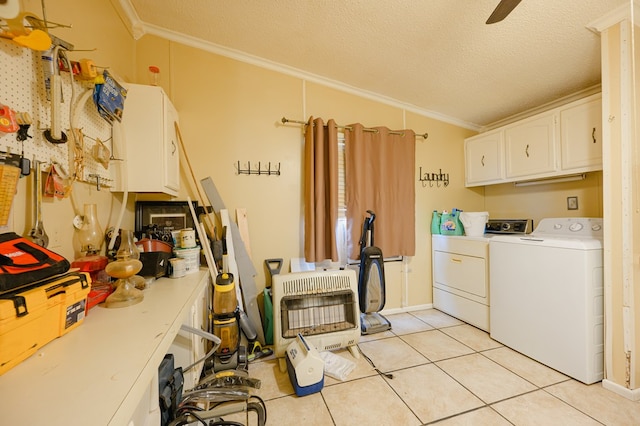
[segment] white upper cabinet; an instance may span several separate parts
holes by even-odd
[[[560,115],[562,159],[562,170],[576,169],[576,171],[602,170],[602,111],[601,96],[598,94],[585,99],[574,106],[561,111]]]
[[[127,91],[119,140],[115,147],[120,147],[122,153],[115,152],[115,156],[121,155],[124,159],[117,171],[117,176],[112,191],[147,192],[157,192],[177,196],[180,187],[179,174],[179,145],[175,125],[178,121],[178,115],[173,105],[161,87],[144,85],[126,84]]]
[[[556,114],[550,113],[530,118],[509,126],[505,130],[506,175],[508,178],[515,177],[532,176],[556,171],[556,142],[558,138],[558,127],[556,123]]]
[[[502,131],[491,131],[465,140],[465,181],[467,186],[480,185],[496,182],[498,182],[504,178],[503,133]]]
[[[601,94],[596,94],[568,104],[475,136],[465,140],[465,183],[467,187],[561,176],[592,171],[602,170],[602,119]]]

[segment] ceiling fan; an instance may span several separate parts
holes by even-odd
[[[520,2],[522,0],[501,0],[486,22],[486,24],[491,24],[499,22],[506,18]]]

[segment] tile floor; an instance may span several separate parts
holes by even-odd
[[[381,372],[393,374],[392,380],[380,374],[361,356],[357,361],[346,349],[335,353],[357,364],[344,382],[325,376],[324,387],[321,392],[297,398],[286,372],[281,374],[276,359],[257,360],[249,366],[250,376],[261,379],[261,388],[254,393],[265,401],[268,415],[267,425],[417,425],[435,424],[444,426],[463,425],[640,425],[640,402],[633,402],[602,388],[600,383],[588,386],[567,377],[492,340],[487,333],[434,309],[388,315],[393,331],[362,337],[359,346]]]

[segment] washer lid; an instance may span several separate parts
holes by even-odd
[[[602,250],[602,242],[600,239],[583,238],[558,237],[550,236],[538,236],[531,234],[526,236],[520,235],[497,235],[490,239],[490,248],[500,244],[508,244],[534,246],[549,248],[551,247],[563,249],[588,250]]]

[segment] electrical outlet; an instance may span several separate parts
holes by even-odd
[[[570,196],[572,197],[567,197],[567,209],[570,210],[577,210],[578,208],[578,197],[576,196]]]

